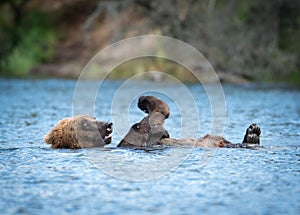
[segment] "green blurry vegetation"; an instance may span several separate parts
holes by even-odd
[[[137,58],[123,63],[118,66],[112,70],[109,74],[107,78],[112,80],[125,79],[129,77],[132,77],[136,79],[145,79],[157,81],[170,81],[171,77],[176,78],[183,82],[188,83],[193,83],[197,82],[197,79],[191,72],[181,65],[175,62],[166,59],[153,57],[144,57],[142,58]],[[156,72],[162,72],[163,74],[157,74],[153,73]],[[162,75],[164,74],[168,74],[166,75]]]
[[[158,0],[150,1],[134,1],[143,8],[141,13],[146,15],[149,19],[148,25],[157,30],[162,35],[170,36],[184,41],[190,44],[199,50],[207,58],[214,68],[217,73],[221,72],[229,77],[231,75],[239,77],[245,77],[250,80],[262,82],[289,82],[300,83],[300,1],[290,0],[276,0],[272,1],[250,0],[212,0],[198,1],[188,0],[184,1],[166,0],[162,2]],[[123,78],[129,72],[123,71],[116,74],[117,77]],[[137,71],[142,69],[136,68]]]
[[[300,1],[286,0],[264,1],[254,0],[250,1],[246,0],[233,1],[229,2],[224,0],[218,0],[215,11],[213,11],[208,22],[208,28],[210,28],[208,35],[205,39],[208,45],[207,51],[207,55],[216,70],[222,70],[235,72],[241,74],[245,74],[250,77],[255,81],[274,82],[281,81],[294,82],[299,82],[300,78],[300,36]]]
[[[110,71],[110,66],[107,67],[103,64],[100,65],[95,63],[89,64],[85,71],[84,78],[87,79],[100,79],[106,78],[112,80],[128,79],[129,77],[138,80],[168,81],[174,81],[174,78],[186,83],[194,83],[198,81],[198,80],[190,71],[180,64],[176,62],[164,58],[152,57],[143,57],[139,58],[136,58],[122,63],[118,65]],[[109,70],[108,77],[106,75]]]
[[[131,35],[139,35],[157,32],[162,35],[174,37],[190,44],[201,52],[209,61],[217,73],[230,76],[246,77],[249,81],[270,82],[289,82],[300,83],[300,1],[294,0],[274,0],[270,1],[252,0],[205,0],[201,1],[189,0],[153,0],[149,1],[141,0],[130,0],[114,1],[92,0],[88,1],[78,0],[53,0],[50,4],[42,0],[0,0],[0,75],[7,76],[27,77],[31,68],[44,62],[56,66],[49,74],[65,77],[65,74],[75,78],[79,75],[71,69],[67,72],[61,68],[62,64],[67,68],[79,67],[81,62],[87,62],[97,47],[103,47]],[[184,71],[185,69],[173,63],[150,58],[143,61],[137,59],[121,65],[109,76],[113,79],[127,78],[131,75],[153,70],[164,71],[189,82],[194,80],[193,75]],[[96,77],[100,69],[108,65],[98,65],[91,69],[91,76]],[[59,53],[53,51],[54,43],[59,48]],[[68,48],[62,45],[62,37]],[[81,38],[90,38],[88,42]],[[110,30],[108,26],[113,26]]]
[[[25,10],[25,8],[20,8],[21,14],[16,14],[9,9],[11,8],[4,8],[0,16],[0,45],[1,49],[0,56],[0,70],[2,76],[17,77],[27,77],[31,68],[40,63],[49,59],[54,53],[53,47],[56,41],[55,30],[54,32],[53,24],[51,23],[47,14],[41,12],[36,9]],[[17,5],[24,1],[16,1]]]

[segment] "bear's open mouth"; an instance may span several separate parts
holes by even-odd
[[[111,134],[113,130],[112,127],[113,123],[109,122],[110,123],[106,123],[106,128],[105,132],[106,131],[104,135],[102,137],[105,143],[106,144],[110,144],[112,140]]]

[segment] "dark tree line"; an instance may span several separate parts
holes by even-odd
[[[98,15],[106,11],[108,17],[116,20],[120,19],[119,15],[123,11],[133,7],[134,13],[139,13],[148,18],[145,22],[144,28],[139,29],[140,33],[146,33],[150,29],[159,29],[161,34],[171,36],[187,42],[191,44],[202,52],[212,63],[217,70],[226,72],[237,73],[262,80],[286,77],[292,74],[299,77],[300,45],[298,38],[300,38],[300,1],[292,0],[280,0],[266,1],[254,0],[250,1],[244,0],[209,0],[205,1],[189,0],[184,1],[178,0],[166,0],[162,1],[156,0],[149,1],[145,0],[125,0],[121,1],[98,1],[98,10]],[[120,26],[116,25],[112,42],[124,38],[127,31],[136,27],[134,26]],[[86,24],[91,27],[91,19]],[[94,18],[97,13],[93,13]]]
[[[194,46],[204,54],[218,71],[226,73],[235,73],[259,80],[273,80],[276,76],[279,80],[283,78],[296,77],[300,80],[300,43],[298,39],[300,35],[300,0],[274,0],[270,1],[248,0],[167,0],[92,0],[88,1],[80,0],[66,0],[58,1],[54,0],[53,3],[65,5],[59,14],[52,15],[57,26],[67,22],[72,25],[72,20],[82,18],[81,30],[89,42],[89,35],[101,27],[105,20],[112,20],[113,33],[110,39],[109,43],[117,41],[126,37],[128,32],[133,31],[137,34],[146,34],[150,32],[155,32],[180,39]],[[0,22],[0,28],[11,31],[11,37],[0,35],[1,56],[8,53],[17,43],[22,35],[15,31],[21,24],[25,14],[33,3],[43,4],[43,0],[1,0],[0,9],[10,13],[11,17],[10,26],[3,26],[3,22]],[[138,25],[123,22],[124,14],[143,20],[142,25]],[[39,4],[35,4],[36,8],[39,9]],[[83,11],[85,7],[88,11]]]

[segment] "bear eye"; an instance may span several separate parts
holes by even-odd
[[[140,128],[140,124],[138,123],[135,124],[131,127],[135,130],[139,130]]]
[[[88,127],[88,121],[87,120],[83,120],[81,124],[82,127],[84,128]]]

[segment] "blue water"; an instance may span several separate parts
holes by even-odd
[[[106,82],[102,85],[101,92],[95,98],[95,116],[101,120],[113,120],[115,128],[112,146],[104,148],[79,150],[52,150],[43,141],[43,137],[61,118],[73,116],[73,96],[76,82],[65,80],[2,80],[0,82],[0,136],[0,214],[176,214],[300,214],[300,88],[283,85],[252,84],[244,85],[223,85],[226,104],[226,121],[224,131],[224,137],[233,142],[240,142],[248,125],[255,122],[262,128],[261,148],[257,150],[241,149],[172,149],[140,150],[120,149],[114,148],[122,137],[123,132],[128,130],[130,123],[138,121],[145,115],[135,107],[137,96],[130,100],[130,95],[146,85],[153,86],[153,91],[160,88],[149,82],[139,82],[123,90],[129,97],[119,101],[115,110],[111,106],[114,96],[122,82]],[[191,117],[187,121],[193,126],[200,126],[195,136],[200,137],[210,132],[211,107],[206,94],[201,85],[192,85],[187,87],[194,97],[200,113],[192,113],[191,104],[185,97],[180,97],[187,106],[179,107],[177,102],[168,99],[168,95],[156,94],[169,103],[171,110],[171,115],[165,125],[172,137],[180,137],[181,111],[187,111]],[[164,89],[171,94],[178,88],[172,84],[164,84]],[[127,122],[121,123],[115,118],[125,114]],[[82,100],[83,107],[87,104]]]

